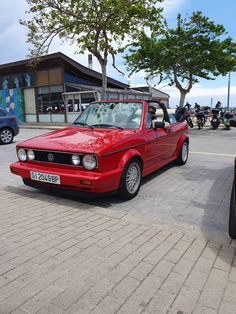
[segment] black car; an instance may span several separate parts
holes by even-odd
[[[234,170],[234,177],[231,194],[230,208],[229,223],[229,234],[232,239],[236,239],[236,197],[235,199],[236,193],[236,159],[235,157]],[[235,127],[236,127],[236,117],[234,114],[234,117],[230,119],[230,126]]]
[[[16,117],[5,112],[1,109],[0,110],[0,144],[8,144],[12,142],[15,135],[16,136],[19,132],[19,128]]]

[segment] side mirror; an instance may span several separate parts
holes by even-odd
[[[152,125],[154,129],[161,128],[166,128],[170,127],[170,123],[168,122],[153,120],[152,123]]]

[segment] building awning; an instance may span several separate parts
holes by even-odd
[[[138,90],[131,89],[129,88],[125,89],[107,88],[107,92],[111,93],[128,94],[133,95],[137,95],[151,97],[151,93]],[[70,87],[74,89],[78,89],[78,91],[94,91],[101,92],[102,88],[98,86],[84,85],[80,84],[66,83],[66,86]]]

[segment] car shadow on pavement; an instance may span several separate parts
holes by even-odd
[[[120,204],[124,204],[130,201],[120,198],[117,193],[111,193],[107,195],[95,196],[75,196],[67,195],[63,193],[55,191],[50,191],[45,189],[43,190],[38,189],[29,187],[22,184],[22,188],[11,186],[5,187],[8,192],[22,196],[26,196],[30,198],[36,198],[36,196],[39,200],[44,200],[44,202],[46,198],[49,202],[56,203],[64,203],[68,206],[68,201],[76,202],[74,206],[78,208],[78,202],[82,204],[87,204],[92,206],[96,206],[106,208],[112,207]],[[142,182],[141,187],[150,181],[155,179],[155,178],[173,167],[176,164],[171,163],[143,178]]]
[[[183,221],[187,222],[193,225],[195,224],[200,226],[201,234],[206,241],[211,241],[210,249],[214,255],[218,251],[218,261],[219,267],[230,267],[232,263],[235,253],[236,241],[231,239],[228,234],[228,226],[230,203],[230,197],[233,179],[233,164],[231,165],[220,158],[218,165],[216,161],[211,161],[209,157],[206,163],[206,157],[204,157],[206,164],[199,165],[198,163],[197,173],[194,174],[193,168],[190,173],[183,173],[186,181],[194,188],[188,197],[190,202],[188,206],[184,209],[182,217]],[[198,185],[206,188],[197,189]],[[205,181],[205,185],[199,183],[204,180]]]

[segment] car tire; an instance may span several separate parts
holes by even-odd
[[[14,136],[13,131],[9,128],[4,128],[0,130],[0,144],[10,144],[13,140]]]
[[[236,239],[236,213],[235,196],[235,182],[234,182],[232,187],[231,198],[230,206],[229,221],[229,234],[232,239]]]
[[[176,162],[179,165],[183,165],[187,162],[189,153],[189,145],[187,141],[183,141],[185,142],[183,143],[177,159]]]
[[[135,159],[130,160],[124,169],[121,178],[119,190],[119,196],[124,199],[131,199],[135,197],[138,193],[141,185],[142,175],[142,168],[141,164],[139,160],[135,158]]]

